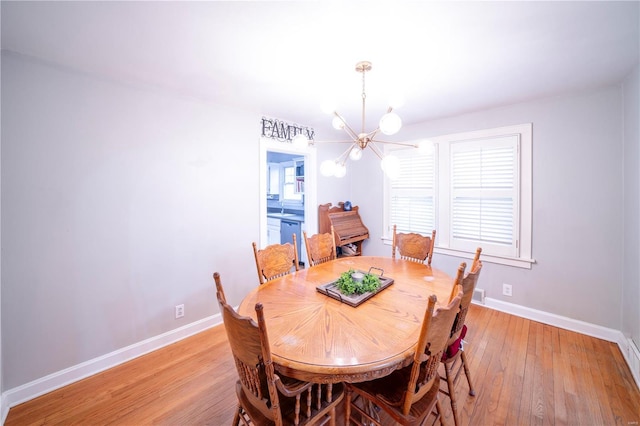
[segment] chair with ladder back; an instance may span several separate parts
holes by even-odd
[[[467,264],[463,262],[458,269],[458,274],[456,281],[462,288],[463,293],[458,312],[451,331],[451,335],[447,344],[447,349],[443,355],[441,361],[444,367],[445,373],[445,377],[440,377],[446,380],[447,385],[447,389],[440,391],[449,397],[453,414],[455,426],[459,426],[460,422],[457,406],[457,401],[455,387],[459,379],[461,372],[464,371],[469,388],[469,395],[475,396],[467,360],[463,348],[463,341],[467,332],[467,327],[465,323],[466,317],[472,298],[482,267],[482,262],[479,260],[482,249],[478,246],[472,265],[471,270],[465,275],[463,274]]]
[[[260,284],[290,273],[294,269],[298,272],[299,266],[296,234],[293,234],[293,244],[289,243],[279,244],[273,244],[268,246],[263,249],[258,249],[256,242],[252,242],[255,260]]]
[[[334,228],[335,227],[331,226],[331,233],[326,233],[313,235],[310,237],[307,236],[306,231],[303,231],[303,235],[309,263],[310,266],[314,266],[331,260],[336,259],[336,250]]]
[[[453,298],[447,306],[436,308],[436,296],[432,294],[429,298],[412,362],[411,364],[384,377],[367,382],[347,384],[345,407],[345,423],[363,425],[374,424],[380,426],[387,417],[402,425],[421,425],[434,410],[435,420],[441,420],[441,406],[438,398],[440,379],[437,370],[448,340],[451,328],[459,307],[462,291],[460,287],[455,285],[460,294]],[[384,412],[379,415],[376,406]]]
[[[432,231],[431,237],[426,236],[416,233],[398,233],[395,224],[393,227],[392,253],[392,257],[396,259],[396,251],[402,260],[403,259],[426,264],[430,266],[433,254],[436,231]]]
[[[327,424],[335,426],[336,406],[342,401],[345,387],[341,384],[318,384],[296,380],[276,373],[272,359],[262,303],[257,303],[255,307],[257,323],[252,318],[241,316],[227,303],[219,273],[213,275],[217,291],[217,298],[223,318],[224,325],[234,359],[239,378],[235,387],[238,400],[238,404],[232,425],[274,425],[279,426],[290,425]]]

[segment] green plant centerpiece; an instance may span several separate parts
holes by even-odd
[[[335,283],[340,292],[348,296],[354,294],[363,294],[369,292],[374,292],[380,287],[380,279],[378,275],[368,273],[364,274],[361,281],[355,280],[352,275],[357,271],[351,269],[350,270],[341,274],[341,275]]]

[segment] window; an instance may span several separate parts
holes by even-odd
[[[514,135],[494,139],[453,142],[450,147],[450,247],[472,252],[478,246],[482,246],[484,251],[517,258],[518,205],[518,167],[517,156],[519,137]]]
[[[296,169],[293,163],[290,165],[288,165],[283,168],[283,200],[289,200],[302,201],[302,194],[297,189],[298,184],[296,180]]]
[[[389,182],[390,200],[390,226],[397,225],[397,232],[416,232],[429,236],[435,227],[435,180],[434,157],[433,153],[414,155],[414,150],[403,150],[393,153],[400,159],[400,176],[395,180]]]
[[[437,229],[436,252],[466,257],[470,257],[478,246],[483,247],[483,259],[514,266],[531,268],[531,141],[532,127],[530,123],[514,126],[430,138],[434,145],[433,154],[417,154],[415,150],[400,149],[393,152],[400,159],[402,170],[401,176],[395,181],[385,181],[385,222],[388,238],[395,223],[401,232],[417,232],[428,236],[432,229]]]

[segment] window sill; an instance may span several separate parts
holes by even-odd
[[[533,264],[537,261],[533,259],[515,258],[498,256],[481,253],[481,260],[484,262],[493,263],[526,269],[531,269]],[[436,247],[433,253],[465,258],[472,259],[476,253],[471,253],[463,251],[446,248],[440,248]]]

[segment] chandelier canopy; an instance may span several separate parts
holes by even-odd
[[[320,166],[321,175],[343,177],[346,173],[346,160],[358,161],[362,156],[364,151],[368,146],[380,159],[382,168],[386,175],[393,179],[399,175],[399,159],[392,155],[385,155],[375,143],[401,145],[419,148],[418,144],[385,141],[378,138],[379,134],[393,135],[399,131],[402,125],[401,119],[394,111],[390,105],[379,121],[378,127],[370,132],[365,132],[366,114],[365,74],[373,68],[370,61],[361,61],[356,64],[355,70],[362,74],[362,104],[361,127],[360,132],[356,132],[337,111],[333,111],[334,117],[332,123],[335,129],[344,130],[351,139],[333,142],[338,143],[350,143],[349,147],[336,159],[323,161]],[[295,144],[317,143],[306,139],[303,135],[299,134],[291,141]]]

